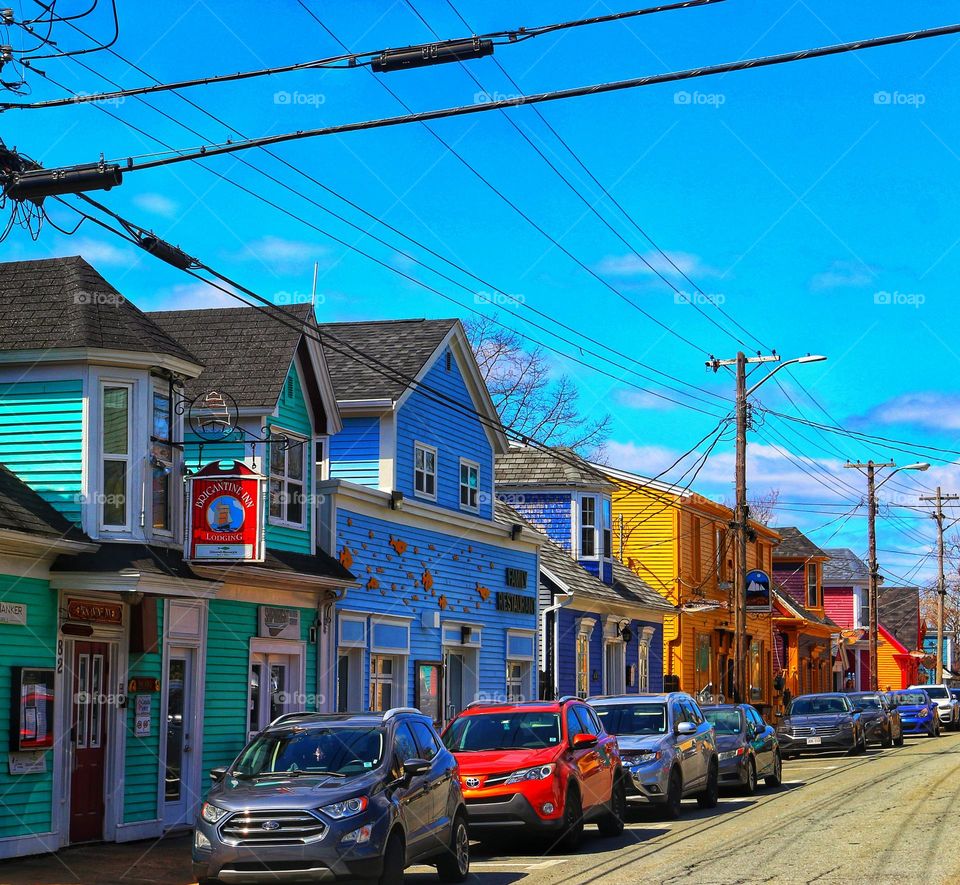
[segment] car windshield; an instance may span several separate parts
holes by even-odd
[[[310,727],[269,731],[260,735],[242,752],[233,769],[234,775],[254,777],[276,773],[333,774],[343,776],[357,775],[376,768],[383,758],[384,734],[382,729],[366,727]]]
[[[949,699],[950,695],[947,689],[941,686],[928,686],[923,689],[930,698],[939,699]]]
[[[894,701],[897,706],[925,705],[927,702],[927,698],[923,692],[919,691],[905,691],[893,695]]]
[[[855,705],[863,709],[869,709],[876,710],[884,708],[878,695],[853,695],[849,698]]]
[[[608,733],[616,735],[656,735],[665,734],[667,730],[667,716],[666,705],[662,703],[626,703],[598,705],[594,708]]]
[[[741,711],[734,709],[726,709],[718,710],[709,708],[703,710],[705,717],[713,726],[717,735],[739,735],[742,729],[743,717]]]
[[[790,716],[805,715],[832,714],[840,714],[848,712],[847,701],[843,698],[834,696],[824,697],[815,696],[798,698],[792,702],[789,713]]]
[[[453,752],[471,752],[504,749],[538,749],[559,745],[561,738],[560,719],[557,713],[533,711],[515,711],[517,712],[472,714],[456,719],[443,736],[444,744]]]

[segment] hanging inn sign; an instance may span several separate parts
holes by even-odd
[[[186,559],[196,562],[226,561],[241,562],[263,562],[265,554],[265,528],[264,487],[266,478],[240,461],[223,461],[208,464],[187,478]]]

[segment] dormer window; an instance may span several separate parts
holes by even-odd
[[[807,564],[807,608],[815,608],[819,606],[818,583],[818,570],[816,564]]]
[[[132,385],[107,383],[101,387],[102,492],[100,496],[99,519],[101,528],[108,530],[125,531],[130,529],[129,503],[130,499],[130,477],[131,401]]]
[[[437,496],[437,449],[420,443],[415,443],[414,464],[414,490],[416,495],[434,500]]]
[[[270,473],[269,477],[270,521],[274,524],[285,525],[296,528],[305,528],[304,490],[305,474],[305,440],[285,432],[271,432],[269,452]]]
[[[597,498],[590,496],[585,496],[580,499],[580,557],[585,558],[595,558],[597,554]]]

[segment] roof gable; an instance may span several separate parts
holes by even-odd
[[[777,527],[776,532],[781,536],[781,542],[774,550],[774,559],[824,559],[828,558],[827,554],[815,544],[797,528],[789,526],[785,527]]]
[[[908,650],[916,650],[920,642],[919,631],[920,611],[919,613],[920,587],[897,587],[889,586],[878,588],[878,606],[877,613],[879,622]]]
[[[123,296],[80,256],[0,263],[0,350],[9,352],[43,350],[92,349],[166,355],[198,366],[203,365],[192,351]]]

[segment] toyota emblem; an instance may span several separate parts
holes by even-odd
[[[262,823],[262,830],[273,831],[278,830],[281,826],[279,822],[275,820],[268,820]]]
[[[467,787],[473,789],[480,787],[480,779],[476,777],[467,777],[464,782]]]

